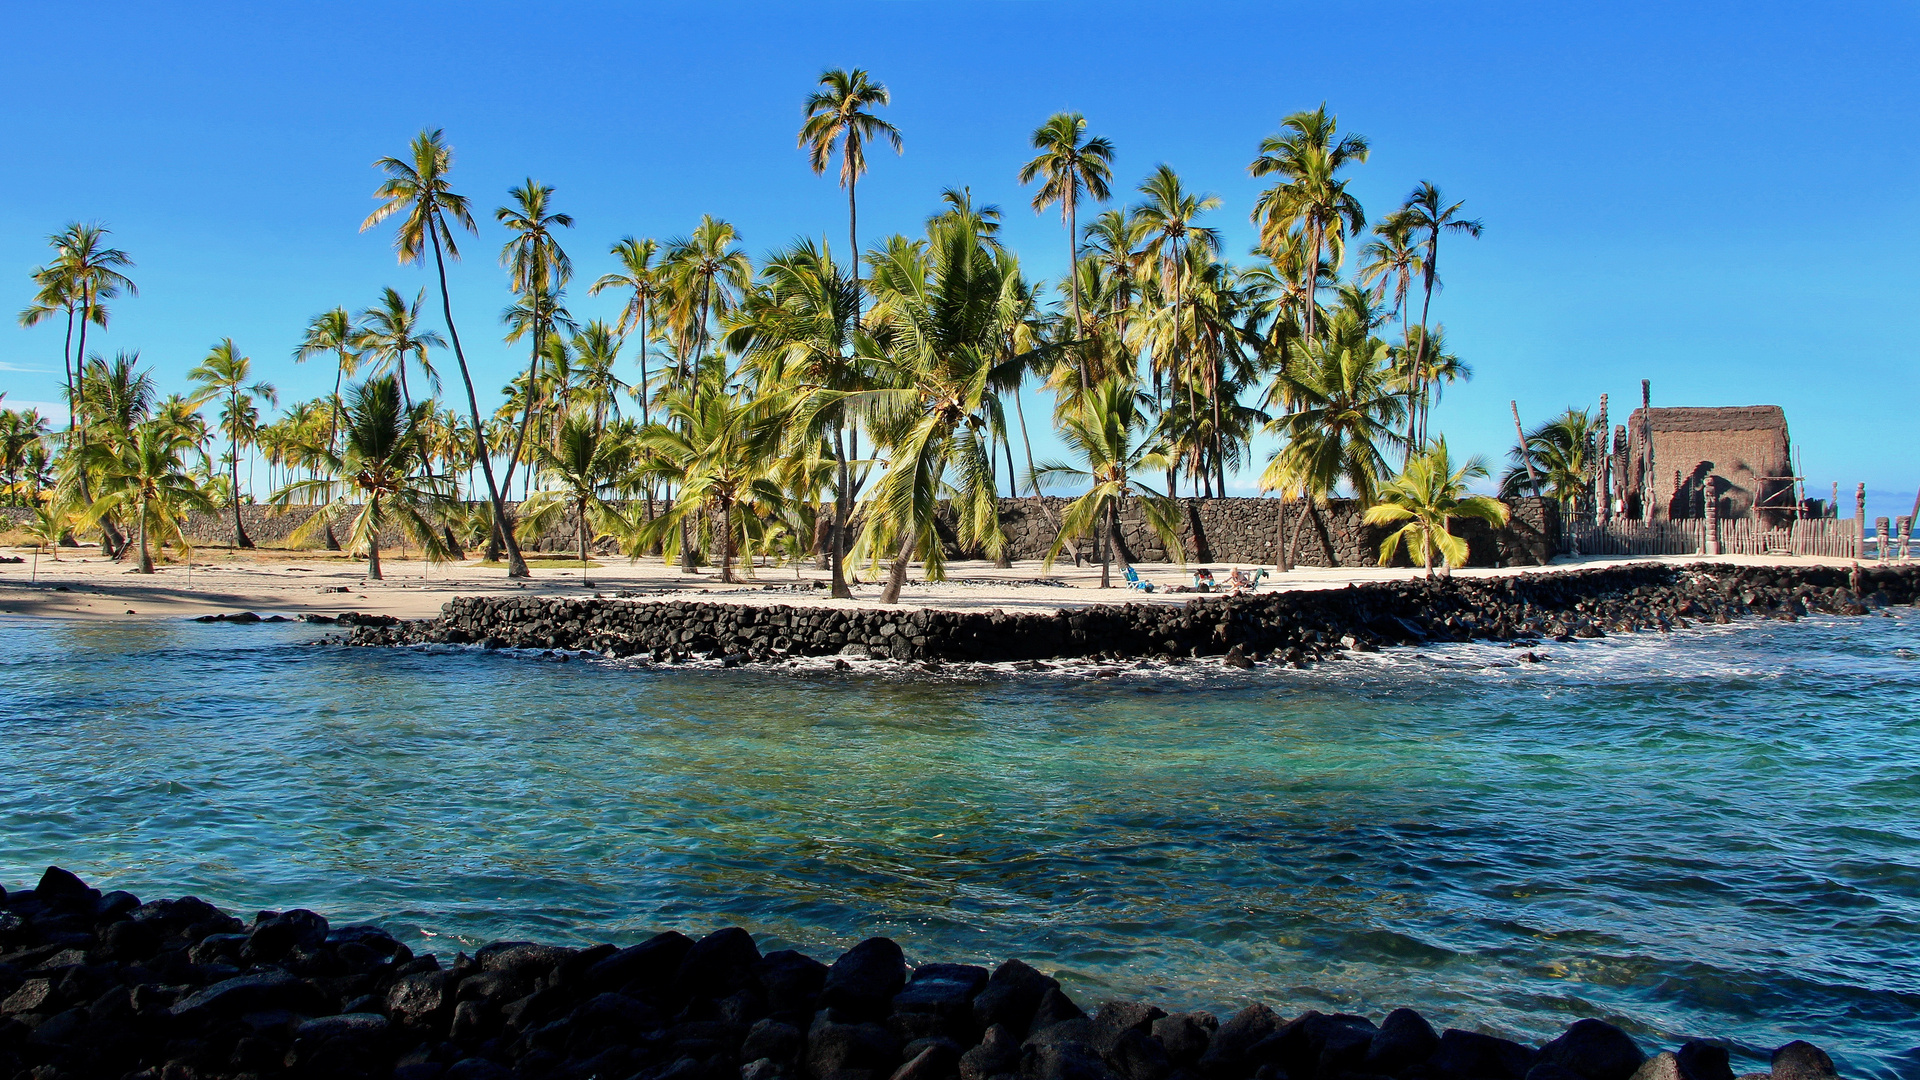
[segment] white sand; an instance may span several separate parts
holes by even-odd
[[[830,601],[824,588],[793,588],[827,580],[809,564],[796,576],[794,568],[755,568],[755,578],[728,586],[711,567],[687,576],[653,558],[608,557],[589,570],[586,587],[577,569],[534,569],[531,582],[509,582],[503,570],[468,563],[431,566],[415,559],[383,558],[384,581],[367,580],[364,561],[315,552],[196,550],[191,567],[163,564],[152,576],[136,573],[131,564],[102,559],[95,548],[65,549],[58,559],[24,548],[5,551],[25,561],[0,565],[0,617],[68,619],[180,618],[245,611],[266,615],[337,614],[348,610],[413,618],[432,616],[454,595],[523,594],[570,597],[628,594],[635,598],[858,607],[878,606],[879,582],[855,584],[855,601]],[[923,583],[916,564],[900,606],[962,610],[1048,611],[1100,603],[1183,603],[1194,595],[1165,592],[1166,587],[1189,583],[1189,570],[1157,563],[1139,567],[1142,578],[1160,587],[1152,594],[1127,589],[1116,566],[1111,590],[1099,590],[1099,566],[1076,567],[1064,559],[1049,569],[1034,561],[1018,562],[1008,570],[980,560],[949,563],[946,582]],[[1271,569],[1260,591],[1340,588],[1346,584],[1417,577],[1418,570],[1369,568],[1303,568],[1281,575]],[[1551,569],[1572,569],[1640,562],[1692,563],[1705,560],[1698,555],[1651,558],[1558,559]],[[1726,556],[1712,562],[1792,566],[1849,565],[1843,560],[1785,557]],[[1458,570],[1462,577],[1500,576],[1539,571],[1533,568]],[[1221,582],[1237,564],[1212,563],[1207,565]]]

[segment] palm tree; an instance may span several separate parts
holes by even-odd
[[[1466,381],[1472,378],[1472,367],[1447,349],[1444,324],[1423,328],[1416,326],[1409,328],[1410,344],[1402,349],[1398,358],[1405,391],[1409,399],[1409,431],[1424,444],[1431,407],[1441,399],[1445,387],[1457,381]]]
[[[1477,518],[1497,527],[1507,524],[1510,513],[1506,506],[1493,498],[1467,494],[1466,480],[1487,475],[1485,463],[1476,456],[1455,471],[1443,437],[1424,451],[1414,455],[1402,474],[1380,485],[1378,502],[1367,509],[1362,519],[1369,525],[1403,524],[1383,540],[1380,550],[1380,564],[1386,566],[1404,543],[1432,577],[1434,554],[1440,554],[1444,572],[1465,562],[1468,554],[1467,541],[1450,533],[1449,525],[1454,518]]]
[[[685,338],[690,351],[682,354],[681,380],[692,377],[692,367],[704,357],[710,345],[710,320],[729,314],[737,297],[748,287],[752,277],[751,259],[737,246],[738,234],[731,224],[705,215],[690,236],[671,239],[662,265],[675,286],[676,316],[686,329]]]
[[[777,509],[785,498],[772,477],[782,426],[779,410],[725,384],[725,372],[711,363],[698,372],[693,382],[670,392],[662,403],[668,419],[641,428],[636,445],[646,456],[642,469],[651,476],[676,484],[675,497],[659,516],[639,527],[630,550],[636,559],[639,552],[661,545],[669,559],[686,553],[687,527],[696,515],[704,515],[720,552],[722,582],[733,583],[732,562],[736,537],[751,532],[757,525],[756,509]]]
[[[615,373],[615,364],[623,341],[614,329],[601,320],[591,320],[574,336],[570,344],[576,371],[578,399],[590,405],[595,428],[604,428],[610,411],[616,418],[619,412],[618,393],[627,386]]]
[[[1364,229],[1365,217],[1359,201],[1346,190],[1347,181],[1337,175],[1349,164],[1365,162],[1369,155],[1369,140],[1359,135],[1338,136],[1337,122],[1323,103],[1317,110],[1292,113],[1281,122],[1283,134],[1265,137],[1248,169],[1254,178],[1276,174],[1282,180],[1257,198],[1251,220],[1261,228],[1262,246],[1270,252],[1278,251],[1280,234],[1296,230],[1306,235],[1310,269],[1316,269],[1323,250],[1336,269],[1343,260],[1345,238]],[[1311,338],[1317,325],[1311,296],[1305,310],[1305,333]]]
[[[293,355],[297,363],[316,356],[332,353],[336,364],[336,383],[330,398],[331,408],[328,441],[330,446],[337,434],[341,403],[340,392],[344,378],[354,375],[361,359],[359,332],[345,307],[336,307],[313,317]],[[419,301],[416,301],[414,312],[416,319]]]
[[[238,461],[242,444],[250,442],[258,420],[258,411],[253,402],[257,396],[271,403],[277,400],[277,390],[265,381],[251,381],[251,360],[239,353],[231,338],[225,338],[216,344],[200,364],[188,373],[188,379],[200,388],[200,402],[222,397],[226,400],[219,420],[230,440],[231,489],[229,493],[234,525],[235,547],[251,549],[254,545],[244,530],[239,511]]]
[[[1005,550],[993,485],[990,434],[1002,422],[992,386],[1006,376],[999,361],[998,320],[1003,268],[975,228],[936,217],[924,242],[895,237],[871,260],[881,389],[857,392],[857,398],[873,411],[875,438],[888,452],[886,471],[872,493],[862,544],[873,555],[890,542],[898,544],[881,603],[897,604],[910,558],[920,555],[932,580],[942,574],[943,556],[934,524],[940,496],[948,489],[947,470],[958,474],[951,486],[960,542],[997,557]],[[814,399],[822,404],[847,398],[823,393]]]
[[[564,313],[559,300],[572,271],[571,261],[554,236],[554,229],[573,227],[572,216],[550,209],[554,189],[528,178],[523,185],[508,191],[515,205],[496,208],[495,217],[515,235],[501,249],[500,264],[509,269],[511,288],[521,296],[526,315],[517,320],[511,309],[507,317],[512,330],[508,342],[515,340],[526,330],[532,330],[532,352],[527,377],[530,383],[538,378],[537,370],[546,354],[546,342],[554,329],[556,317]],[[518,434],[506,468],[509,476],[521,458],[535,403],[530,395],[522,415]]]
[[[1439,284],[1437,272],[1439,239],[1443,232],[1458,232],[1477,239],[1483,231],[1483,222],[1460,217],[1463,201],[1445,205],[1445,200],[1435,185],[1423,180],[1409,197],[1402,211],[1415,238],[1424,237],[1424,254],[1421,267],[1423,298],[1420,321],[1421,338],[1416,347],[1412,365],[1414,371],[1424,373],[1426,367],[1427,333],[1431,299]],[[1423,404],[1427,395],[1424,382],[1419,390]]]
[[[353,343],[370,361],[374,375],[396,372],[404,406],[411,409],[412,403],[406,375],[407,362],[410,357],[428,380],[430,389],[437,393],[440,382],[427,354],[430,348],[446,348],[446,342],[435,331],[420,329],[420,309],[424,299],[424,289],[420,290],[410,306],[394,288],[385,287],[375,305],[361,312]]]
[[[121,271],[135,265],[124,250],[102,246],[109,230],[101,226],[75,222],[48,238],[56,253],[53,261],[32,275],[41,288],[34,304],[20,314],[21,325],[30,327],[64,310],[67,317],[67,339],[72,342],[77,317],[79,334],[78,346],[67,355],[66,370],[70,403],[77,403],[84,390],[85,372],[79,367],[86,354],[86,337],[88,324],[106,328],[109,316],[103,302],[123,292],[138,297],[138,287]],[[79,420],[82,446],[85,442],[85,419]]]
[[[1186,190],[1176,171],[1163,163],[1138,188],[1146,200],[1134,209],[1146,234],[1144,253],[1147,264],[1157,267],[1157,290],[1162,304],[1172,309],[1167,324],[1174,332],[1151,347],[1156,400],[1164,379],[1184,366],[1187,342],[1180,331],[1191,266],[1209,261],[1219,252],[1219,231],[1197,224],[1201,215],[1220,206],[1220,199],[1212,194],[1196,195]]]
[[[1018,182],[1025,184],[1044,178],[1031,203],[1037,214],[1056,203],[1060,204],[1069,244],[1067,272],[1072,297],[1073,335],[1077,339],[1083,324],[1077,268],[1079,262],[1078,247],[1077,204],[1082,191],[1100,203],[1109,198],[1113,145],[1103,137],[1082,141],[1087,121],[1080,113],[1057,113],[1032,133],[1031,145],[1041,152],[1021,168]],[[1084,362],[1080,365],[1082,385],[1088,385]]]
[[[800,399],[817,389],[844,392],[860,388],[862,373],[856,363],[864,347],[858,340],[859,287],[852,278],[842,273],[830,256],[803,239],[771,259],[763,266],[761,287],[740,311],[728,346],[743,354],[761,386],[784,388]],[[797,445],[819,440],[822,427],[831,425],[835,476],[834,512],[827,542],[832,598],[852,599],[844,574],[847,526],[854,497],[847,438],[851,410],[844,400],[827,407],[810,409],[792,434]]]
[[[1547,420],[1526,434],[1524,444],[1516,445],[1509,453],[1510,466],[1501,477],[1500,492],[1503,498],[1520,497],[1530,485],[1529,463],[1548,494],[1560,504],[1563,515],[1569,514],[1591,491],[1591,463],[1599,448],[1601,433],[1588,412],[1570,407],[1561,415]]]
[[[609,487],[630,471],[633,447],[607,433],[599,420],[581,409],[569,414],[561,426],[556,450],[539,445],[534,449],[544,475],[560,487],[543,489],[531,496],[521,508],[520,537],[529,541],[570,511],[577,526],[583,585],[587,585],[586,570],[590,538],[589,523],[600,533],[628,534],[632,528],[620,511],[603,497]]]
[[[625,289],[630,295],[615,326],[615,333],[624,339],[636,326],[638,330],[636,357],[640,370],[640,378],[636,386],[643,424],[650,422],[649,407],[650,391],[647,358],[651,337],[650,316],[662,293],[659,267],[652,263],[658,247],[653,239],[639,240],[629,236],[616,243],[609,252],[620,262],[621,270],[598,278],[589,289],[590,297],[610,288]]]
[[[1398,392],[1388,344],[1371,334],[1368,319],[1347,309],[1337,315],[1324,338],[1295,342],[1269,393],[1269,403],[1282,412],[1270,426],[1283,442],[1260,479],[1260,489],[1303,498],[1302,524],[1342,481],[1362,504],[1372,503],[1379,480],[1389,474],[1382,448],[1398,445],[1396,427],[1407,411]],[[1275,559],[1279,570],[1289,570],[1293,559],[1285,541],[1285,516],[1283,508]]]
[[[512,534],[498,523],[506,521],[505,506],[480,434],[484,431],[471,376],[451,313],[442,248],[446,257],[459,258],[452,230],[453,223],[475,232],[475,226],[466,197],[453,193],[447,179],[454,157],[439,128],[418,134],[411,144],[412,161],[389,157],[374,163],[389,176],[376,191],[375,198],[386,200],[361,225],[362,232],[392,216],[404,214],[394,242],[402,265],[419,261],[429,243],[433,251],[445,319],[467,395],[475,440],[474,454],[482,466],[494,512],[495,531],[508,557],[508,577],[530,576]]]
[[[292,543],[303,543],[341,517],[353,516],[348,535],[348,548],[367,551],[367,575],[374,580],[381,580],[380,535],[394,527],[418,544],[428,561],[445,561],[451,554],[432,516],[453,506],[449,480],[427,474],[421,429],[432,411],[428,401],[405,407],[394,375],[376,376],[349,390],[343,447],[337,455],[330,448],[322,453],[328,472],[339,480],[320,478],[295,481],[274,494],[273,505],[284,510],[293,501],[325,500],[318,511],[291,534]]]
[[[1159,447],[1146,438],[1145,399],[1129,382],[1110,378],[1082,396],[1068,415],[1059,434],[1086,465],[1085,470],[1058,463],[1040,467],[1039,474],[1091,479],[1093,487],[1066,507],[1060,532],[1045,558],[1048,569],[1066,544],[1097,529],[1102,533],[1101,588],[1110,588],[1110,562],[1118,553],[1123,571],[1129,566],[1128,556],[1119,540],[1118,521],[1120,507],[1130,495],[1139,497],[1146,523],[1181,562],[1185,558],[1179,534],[1180,509],[1176,501],[1149,488],[1133,477],[1136,472],[1152,469],[1164,470],[1169,463]]]
[[[809,165],[816,176],[825,173],[837,145],[841,158],[839,184],[848,192],[849,262],[857,296],[859,284],[859,254],[855,190],[859,176],[866,171],[865,144],[873,140],[884,140],[899,154],[904,152],[900,133],[893,125],[872,115],[869,110],[890,105],[890,94],[885,86],[872,81],[865,69],[832,69],[821,73],[816,91],[809,95],[803,107],[804,122],[798,134],[798,146],[808,152]]]
[[[135,531],[139,574],[153,574],[150,542],[163,547],[171,542],[184,558],[191,549],[182,526],[185,513],[195,510],[211,511],[215,508],[182,465],[181,452],[192,444],[187,436],[163,422],[147,421],[137,424],[126,438],[110,443],[103,441],[89,445],[84,452],[99,480],[96,496],[80,522],[84,526],[96,525],[112,513],[129,514]]]
[[[1375,237],[1362,251],[1362,263],[1358,270],[1357,282],[1372,286],[1374,300],[1384,299],[1391,291],[1394,311],[1400,319],[1403,337],[1401,356],[1410,368],[1406,373],[1411,388],[1417,386],[1417,376],[1410,366],[1416,362],[1407,302],[1413,277],[1423,271],[1424,262],[1420,248],[1413,239],[1413,220],[1405,212],[1394,212],[1374,226]],[[1417,428],[1420,417],[1418,408],[1410,408],[1406,451],[1410,456],[1417,445],[1420,433]]]

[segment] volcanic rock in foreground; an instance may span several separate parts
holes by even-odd
[[[1733,1080],[1726,1049],[1701,1039],[1651,1056],[1620,1028],[1587,1018],[1538,1048],[1471,1031],[1436,1031],[1413,1010],[1397,1009],[1377,1024],[1365,1017],[1312,1011],[1287,1019],[1256,1003],[1225,1019],[1127,1001],[1104,1002],[1089,1016],[1052,978],[1014,959],[990,971],[969,964],[908,963],[897,944],[881,937],[862,942],[829,965],[788,949],[763,955],[745,930],[727,927],[696,941],[670,931],[623,950],[609,943],[581,949],[497,941],[444,965],[371,926],[335,926],[311,911],[262,912],[246,924],[193,897],[144,903],[126,892],[99,893],[66,871],[50,867],[34,890],[0,894],[0,1078],[186,1080],[277,1076],[411,1080],[620,1080],[1625,1080]],[[1774,1052],[1775,1080],[1822,1080],[1835,1074],[1826,1053],[1797,1040]]]
[[[1751,617],[1794,619],[1812,613],[1859,615],[1920,597],[1920,566],[1854,568],[1738,566],[1704,563],[1680,567],[1652,564],[1486,578],[1437,578],[1193,600],[1181,606],[1136,603],[1092,606],[1047,614],[822,607],[519,597],[457,597],[435,619],[356,624],[338,643],[381,646],[436,644],[593,651],[611,656],[677,660],[698,655],[733,662],[844,655],[908,661],[1015,661],[1070,657],[1121,659],[1227,656],[1236,667],[1262,662],[1302,665],[1345,651],[1438,641],[1594,638],[1642,630],[1666,631]]]

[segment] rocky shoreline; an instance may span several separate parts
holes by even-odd
[[[1796,619],[1807,614],[1861,615],[1920,599],[1920,566],[1770,567],[1703,563],[1687,565],[1649,564],[1496,577],[1420,579],[1230,597],[1200,597],[1181,606],[1141,603],[1100,605],[1048,614],[884,609],[520,597],[456,597],[437,618],[418,620],[360,617],[330,643],[360,646],[456,645],[593,652],[665,663],[705,657],[730,664],[825,656],[851,656],[918,662],[1006,662],[1078,657],[1111,661],[1219,656],[1237,667],[1268,663],[1302,666],[1349,651],[1437,641],[1571,639],[1638,631],[1667,631],[1746,618]]]
[[[944,963],[911,964],[891,939],[869,938],[828,964],[790,950],[762,954],[747,930],[730,926],[695,940],[670,931],[628,948],[496,942],[450,960],[418,955],[376,926],[334,926],[312,911],[260,912],[248,923],[193,897],[144,902],[127,892],[100,892],[66,871],[50,867],[33,890],[0,893],[0,1078],[182,1080],[271,1076],[432,1080],[1379,1080],[1734,1080],[1726,1045],[1705,1039],[1651,1053],[1613,1024],[1584,1018],[1538,1048],[1462,1028],[1437,1031],[1414,1010],[1397,1009],[1380,1020],[1311,1011],[1287,1019],[1256,1003],[1226,1018],[1126,1001],[1107,1001],[1088,1013],[1049,976],[1015,959],[994,968]],[[1773,1051],[1771,1080],[1822,1080],[1836,1075],[1827,1053],[1797,1040]]]

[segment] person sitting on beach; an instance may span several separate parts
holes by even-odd
[[[1199,592],[1212,592],[1215,586],[1215,580],[1210,568],[1196,568],[1192,573],[1193,590]]]

